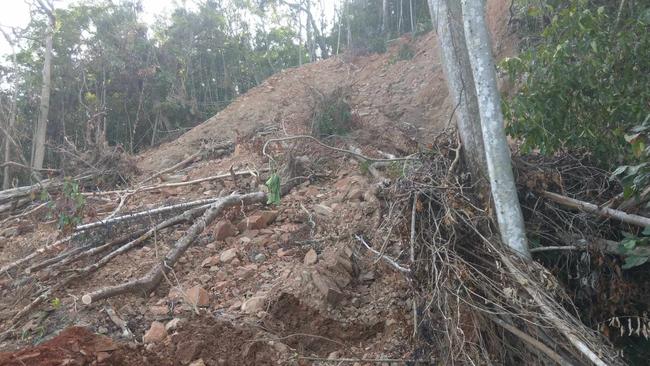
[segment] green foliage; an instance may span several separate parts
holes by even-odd
[[[629,144],[636,163],[632,165],[624,165],[619,167],[613,172],[612,177],[616,177],[620,179],[624,189],[624,198],[628,199],[635,195],[637,195],[650,186],[650,114],[646,118],[643,123],[631,129],[630,134],[625,135],[625,139]]]
[[[267,199],[267,204],[279,205],[281,200],[281,181],[279,176],[277,173],[273,173],[265,183],[265,184],[269,190],[268,198]]]
[[[348,96],[347,91],[343,88],[339,88],[327,95],[323,95],[319,93],[316,97],[317,101],[312,118],[312,135],[318,138],[328,137],[335,135],[344,135],[350,132],[353,128],[353,119],[352,110],[347,100]]]
[[[85,198],[81,192],[78,184],[79,183],[67,177],[64,182],[62,190],[56,199],[49,202],[48,206],[50,210],[50,216],[56,218],[58,226],[59,230],[69,231],[82,222],[83,212],[85,205]],[[50,195],[46,192],[41,194],[41,199],[51,199]]]
[[[619,243],[619,251],[622,255],[628,253],[640,246],[650,246],[650,226],[644,229],[640,236],[625,232],[623,234],[625,238]],[[629,255],[625,257],[625,262],[622,267],[624,269],[629,269],[646,263],[650,258],[647,256]]]
[[[56,310],[60,308],[62,304],[60,299],[58,297],[54,297],[50,302],[51,307]]]
[[[511,135],[522,138],[524,151],[535,149],[547,154],[566,149],[579,149],[589,151],[605,168],[613,163],[636,161],[635,155],[625,140],[626,133],[646,117],[650,95],[650,37],[648,32],[650,7],[636,3],[639,11],[616,22],[615,7],[590,7],[589,2],[582,0],[572,0],[557,8],[549,24],[541,34],[541,41],[533,48],[521,53],[520,57],[506,60],[502,65],[512,78],[520,82],[519,92],[511,101],[505,102],[504,112],[509,122],[508,131]]]

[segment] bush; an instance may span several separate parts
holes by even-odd
[[[353,128],[354,122],[351,108],[347,101],[348,95],[347,91],[343,88],[339,88],[327,95],[317,93],[317,101],[312,118],[312,136],[320,138],[336,135],[344,135],[350,132]]]
[[[556,12],[550,23],[541,34],[542,39],[537,46],[523,53],[519,57],[506,60],[502,65],[512,79],[519,83],[519,90],[516,96],[505,102],[504,112],[509,123],[508,132],[515,137],[522,138],[524,152],[537,148],[543,153],[552,153],[559,150],[578,149],[589,151],[601,166],[609,168],[612,164],[631,163],[638,159],[625,139],[626,134],[647,117],[650,96],[650,39],[648,32],[650,21],[650,8],[637,5],[641,9],[632,16],[615,21],[616,13],[603,7],[591,8],[585,0],[573,0]]]

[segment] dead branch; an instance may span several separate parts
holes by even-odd
[[[360,236],[355,234],[355,238],[361,243],[370,251],[385,261],[393,267],[399,271],[403,273],[411,273],[410,269],[403,267],[393,259],[385,255],[383,255],[379,252],[368,245],[365,240]]]
[[[163,278],[164,274],[168,273],[191,244],[205,228],[209,224],[222,212],[227,208],[233,206],[240,204],[247,204],[260,203],[265,201],[267,197],[266,193],[262,192],[258,192],[242,195],[231,195],[211,204],[201,217],[196,220],[186,233],[174,246],[166,255],[162,262],[154,267],[144,276],[136,280],[119,285],[102,288],[82,296],[82,302],[87,305],[100,300],[126,293],[133,292],[142,292],[147,293],[154,289],[160,282]]]
[[[221,199],[219,198],[209,198],[211,199],[206,199],[187,202],[169,206],[165,206],[130,214],[112,218],[105,220],[101,220],[86,224],[77,226],[74,231],[83,231],[127,220],[131,220],[152,215],[165,213],[178,210],[184,210],[203,205],[211,204]]]
[[[59,255],[36,264],[26,269],[26,273],[33,273],[44,268],[54,265],[61,266],[77,260],[81,258],[91,256],[102,252],[114,246],[123,244],[130,239],[142,235],[146,232],[146,229],[141,229],[99,246],[85,247],[79,247],[63,253]]]
[[[569,238],[567,242],[575,243],[577,245],[555,246],[550,246],[534,248],[531,249],[531,253],[553,251],[574,251],[587,250],[591,247],[602,251],[605,253],[627,257],[628,256],[650,256],[650,248],[646,247],[636,247],[633,249],[622,253],[619,249],[620,244],[618,242],[599,238],[592,238],[588,239],[582,238]]]
[[[184,167],[188,164],[192,162],[204,152],[200,150],[194,154],[176,164],[157,173],[156,173],[140,182],[139,185],[143,185],[143,184],[171,171],[176,171],[174,170],[180,169]]]
[[[286,141],[290,140],[303,139],[307,139],[315,142],[319,145],[328,149],[338,152],[350,155],[354,157],[362,159],[370,163],[381,163],[410,160],[416,159],[413,155],[401,158],[383,159],[371,158],[353,151],[349,150],[342,149],[327,145],[323,143],[319,140],[312,136],[308,135],[296,135],[279,138],[271,139],[267,140],[263,146],[262,152],[265,157],[271,158],[266,151],[267,147],[270,143]]]
[[[10,270],[27,262],[28,262],[37,256],[43,253],[54,249],[84,233],[82,232],[77,232],[65,238],[58,240],[51,244],[46,245],[34,251],[28,255],[15,261],[5,265],[0,269],[0,273],[6,273]]]
[[[86,267],[72,271],[77,272],[77,277],[90,274],[103,266],[109,262],[114,258],[140,245],[153,236],[159,231],[166,228],[183,222],[190,221],[210,207],[210,205],[205,205],[186,211],[182,214],[168,219],[158,224],[130,242],[113,251],[101,259]]]
[[[551,359],[560,365],[569,366],[573,364],[544,344],[535,339],[529,335],[518,329],[514,326],[495,316],[490,316],[490,319],[496,324],[500,326],[521,339],[528,344],[541,352]]]
[[[597,205],[564,196],[556,193],[545,191],[540,194],[552,201],[570,208],[576,209],[599,216],[607,218],[612,218],[628,224],[644,227],[650,226],[650,219],[639,215],[629,214],[625,212],[605,207],[600,207]]]

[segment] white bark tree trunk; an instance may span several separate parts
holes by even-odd
[[[450,93],[454,108],[452,113],[456,120],[457,128],[463,147],[464,159],[477,183],[488,176],[483,144],[482,133],[479,116],[478,102],[473,85],[474,81],[465,43],[460,4],[457,0],[428,0],[430,14],[436,30],[439,44],[441,49],[441,58]],[[483,183],[482,188],[488,188]]]
[[[16,73],[18,72],[14,40],[9,35],[9,34],[2,31],[5,38],[10,45],[12,50],[13,86],[7,119],[6,134],[4,144],[4,161],[5,165],[3,173],[3,178],[2,189],[5,190],[10,188],[11,184],[11,169],[8,163],[11,162],[11,133],[12,135],[16,119],[17,87],[17,77]]]
[[[461,0],[466,45],[474,78],[474,83],[478,102],[485,152],[490,183],[497,219],[503,242],[525,259],[530,259],[530,253],[525,233],[524,224],[513,175],[509,149],[505,132],[499,92],[497,88],[495,67],[491,50],[491,42],[485,19],[485,2],[481,0]]]
[[[36,170],[42,169],[45,155],[45,147],[49,109],[51,82],[51,65],[53,42],[53,36],[55,20],[52,7],[48,8],[47,5],[39,1],[43,11],[47,13],[49,21],[46,31],[45,40],[45,46],[44,63],[42,73],[42,85],[40,107],[40,112],[33,138],[32,145],[32,149],[31,166]]]
[[[386,35],[387,30],[388,18],[388,0],[383,0],[382,3],[382,20],[381,33],[385,35]]]

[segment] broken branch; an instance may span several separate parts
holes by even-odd
[[[543,191],[541,194],[552,201],[570,208],[576,209],[599,216],[607,218],[612,218],[628,224],[644,227],[650,226],[650,219],[639,215],[629,214],[625,212],[605,207],[600,207],[597,205],[564,196],[553,192]]]
[[[257,192],[243,195],[233,195],[220,199],[216,202],[212,203],[200,218],[198,218],[185,234],[166,255],[163,261],[150,270],[147,274],[136,280],[119,285],[106,287],[87,294],[83,295],[82,302],[87,305],[100,300],[126,293],[133,292],[143,292],[148,293],[158,285],[163,278],[164,274],[168,273],[191,244],[205,228],[208,225],[222,212],[227,208],[239,204],[247,204],[260,203],[266,201],[266,193],[262,192]]]

